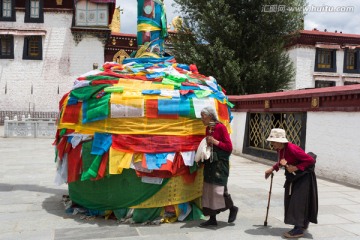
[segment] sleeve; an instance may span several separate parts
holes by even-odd
[[[291,147],[291,151],[295,158],[297,159],[298,163],[296,166],[299,170],[303,171],[310,166],[314,164],[315,164],[315,160],[302,149],[298,146],[294,144],[292,144]]]
[[[276,162],[272,167],[276,172],[279,171],[279,162]]]
[[[232,152],[232,144],[230,136],[225,125],[221,124],[218,124],[219,136],[220,136],[219,139],[217,139],[219,142],[218,147],[225,151],[230,152]]]

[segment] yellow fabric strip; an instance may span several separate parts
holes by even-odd
[[[123,79],[121,78],[117,84],[114,84],[114,86],[120,86],[124,88],[124,93],[125,91],[134,90],[140,91],[143,90],[147,90],[166,89],[174,89],[174,86],[171,86],[158,83],[154,83],[150,81],[135,80],[127,79]]]
[[[139,98],[143,98],[142,92],[140,91],[127,91],[123,93],[122,94],[122,99],[131,99],[131,100]]]
[[[152,83],[151,81],[146,81],[138,80],[126,79],[120,78],[118,83],[113,86],[120,86],[124,87],[124,92],[130,90],[140,90],[147,89],[151,87]]]
[[[141,56],[138,57],[147,57],[160,58],[158,54],[153,53],[149,52],[145,52],[139,55]]]
[[[119,151],[111,147],[109,151],[109,173],[112,174],[121,174],[124,168],[129,169],[131,164],[133,153],[127,153]]]
[[[178,204],[194,200],[194,199],[198,198],[202,195],[203,181],[203,168],[198,170],[195,180],[192,184],[185,184],[181,176],[172,177],[166,185],[158,192],[153,196],[147,200],[138,205],[131,207],[134,208],[151,208]]]
[[[128,96],[124,98],[123,97],[122,93],[113,93],[111,94],[110,103],[117,104],[123,104],[123,99],[130,99],[130,101],[134,101],[137,99],[135,98],[131,98],[127,97],[130,95],[126,95]],[[167,96],[151,95],[142,95],[139,99],[141,98],[146,100],[149,99],[167,99],[171,98],[171,96]]]
[[[142,31],[146,32],[151,31],[160,31],[161,29],[161,28],[153,26],[149,24],[141,23],[142,24],[138,24],[137,27],[137,31]]]
[[[138,108],[144,108],[144,98],[140,97],[142,98],[129,99],[125,99],[117,96],[116,97],[115,101],[111,101],[112,104],[117,104],[127,106]],[[112,94],[111,99],[113,95],[115,95],[116,94]]]
[[[87,134],[92,134],[96,132],[105,132],[113,134],[136,134],[159,135],[172,135],[177,136],[200,135],[205,135],[205,127],[200,119],[192,119],[181,117],[174,119],[148,118],[144,117],[140,118],[110,118],[103,120],[88,123],[84,124],[80,123],[76,124],[60,123],[57,128],[64,128],[73,129],[77,132]]]
[[[139,162],[141,162],[143,158],[143,154],[139,153],[134,153],[133,157],[133,161],[134,163]]]

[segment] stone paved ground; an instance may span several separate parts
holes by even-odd
[[[221,213],[218,218],[220,226],[210,229],[197,228],[199,221],[173,223],[156,226],[150,226],[119,224],[114,220],[106,220],[99,218],[92,220],[82,220],[79,215],[72,216],[65,213],[61,200],[62,195],[67,193],[67,185],[58,186],[54,184],[55,169],[54,158],[54,150],[51,144],[53,139],[45,139],[3,138],[3,130],[0,126],[0,239],[48,240],[83,239],[165,239],[169,240],[226,239],[281,239],[282,233],[289,230],[290,226],[283,224],[283,187],[284,177],[282,172],[275,173],[267,227],[263,226],[266,210],[270,180],[264,180],[264,172],[269,166],[234,155],[231,158],[231,173],[228,187],[233,199],[240,209],[237,219],[234,224],[227,224],[228,212]],[[350,187],[320,179],[318,179],[319,197],[319,224],[310,226],[309,231],[305,234],[304,239],[349,240],[360,239],[360,189]]]

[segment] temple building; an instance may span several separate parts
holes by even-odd
[[[287,50],[295,68],[295,80],[291,85],[291,89],[317,88],[326,87],[347,85],[360,83],[360,35],[356,34],[347,34],[339,32],[331,32],[315,30],[302,30],[296,38],[287,46]]]
[[[77,0],[73,1],[57,0],[0,0],[0,124],[3,124],[4,118],[29,114],[33,117],[55,117],[58,110],[58,103],[62,95],[70,90],[75,79],[80,75],[104,63],[105,59],[105,45],[111,34],[109,26],[113,17],[115,6],[115,0]]]

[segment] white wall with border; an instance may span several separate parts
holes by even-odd
[[[339,182],[360,186],[360,129],[359,125],[360,119],[360,112],[307,112],[306,144],[305,149],[306,152],[313,152],[317,154],[316,175]],[[231,124],[232,128],[231,138],[233,145],[233,154],[238,155],[242,155],[249,158],[267,163],[273,164],[273,161],[260,159],[242,153],[244,141],[247,112],[233,112],[233,120]]]
[[[360,117],[360,112],[307,112],[306,146],[305,147],[307,152],[311,151],[317,154],[318,158],[316,166],[316,172],[319,176],[323,176],[336,181],[349,183],[360,186],[360,129],[359,125]]]
[[[233,119],[231,123],[232,132],[230,136],[232,141],[233,147],[233,154],[241,155],[243,150],[243,146],[245,134],[245,130],[247,113],[245,112],[232,112]]]

